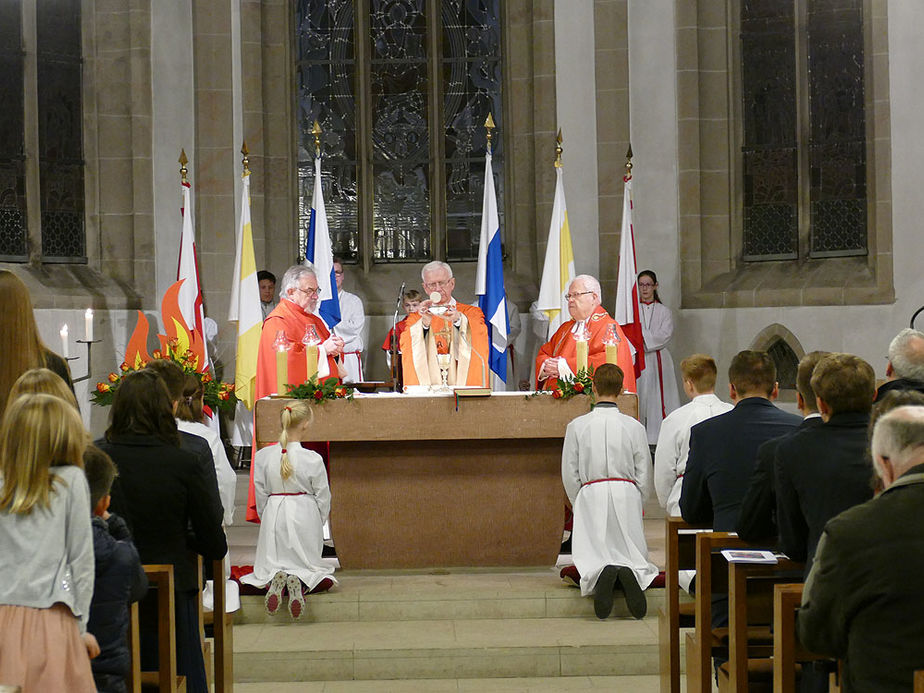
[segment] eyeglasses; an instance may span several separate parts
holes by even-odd
[[[448,279],[450,280],[429,282],[425,282],[423,285],[425,289],[429,290],[436,289],[442,289],[448,287],[453,278]]]
[[[322,292],[320,288],[315,288],[303,289],[299,287],[294,287],[299,291],[305,294],[310,297],[313,296],[320,296]]]
[[[565,295],[566,300],[577,300],[581,296],[596,293],[593,291],[584,291],[586,292],[569,293]]]
[[[655,286],[655,285],[656,284],[652,283],[639,282],[637,286],[647,288]]]

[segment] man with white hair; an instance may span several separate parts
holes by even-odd
[[[903,406],[886,413],[876,422],[871,445],[875,469],[885,489],[878,497],[845,511],[828,522],[817,548],[814,563],[806,583],[797,625],[801,642],[811,651],[844,659],[843,691],[911,691],[915,670],[924,669],[924,590],[920,587],[924,570],[924,406]]]
[[[606,347],[605,340],[613,327],[618,338],[617,363],[625,375],[624,389],[630,392],[636,392],[636,386],[631,347],[620,326],[601,305],[601,288],[599,282],[591,275],[578,275],[571,283],[566,295],[571,320],[564,322],[555,333],[550,341],[541,347],[535,362],[536,383],[537,389],[553,389],[558,379],[570,377],[577,373],[577,341],[582,337],[586,337],[588,348],[588,367],[593,369],[606,362]]]
[[[418,312],[408,315],[406,328],[400,335],[404,385],[441,385],[440,355],[448,362],[448,384],[490,387],[488,360],[488,337],[483,313],[478,307],[457,302],[452,294],[456,284],[451,267],[444,262],[433,261],[423,267],[421,275],[425,298],[419,305]]]
[[[905,328],[899,332],[889,345],[888,356],[888,363],[886,371],[887,380],[877,389],[876,402],[880,401],[889,391],[898,390],[914,390],[924,393],[924,333],[910,328]]]

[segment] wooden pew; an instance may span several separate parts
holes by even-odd
[[[139,616],[139,610],[138,603],[134,602],[130,606],[129,619],[128,642],[131,661],[129,675],[126,682],[127,688],[130,693],[141,693],[140,637]]]
[[[200,632],[208,682],[216,693],[231,693],[233,689],[233,614],[227,613],[223,559],[212,561],[213,591],[213,611],[204,612],[201,590],[198,599],[198,604],[200,623]],[[212,625],[213,639],[211,645],[205,638],[205,625]],[[198,558],[200,583],[202,584],[202,556]],[[224,618],[217,618],[215,614],[223,614]]]
[[[727,548],[747,548],[749,544],[732,533],[722,532],[704,532],[696,535],[696,581],[694,614],[695,624],[693,633],[687,635],[685,644],[687,693],[709,693],[712,689],[712,663],[713,647],[718,644],[714,640],[711,622],[712,610],[711,598],[713,592],[723,593],[728,591],[727,583],[728,577],[727,563],[722,555],[714,552]]]
[[[917,670],[914,675],[913,689],[913,693],[924,693],[924,670]]]
[[[132,656],[132,664],[129,685],[131,691],[140,691],[142,686],[152,686],[162,693],[184,693],[186,689],[185,677],[177,675],[176,647],[175,607],[173,565],[167,564],[143,565],[150,587],[157,587],[158,648],[158,671],[149,672],[140,670],[139,622],[138,604],[133,604],[130,614],[129,645]]]
[[[747,693],[752,678],[762,676],[768,687],[772,677],[773,663],[771,657],[773,653],[774,595],[774,585],[800,579],[805,565],[783,558],[776,564],[728,563],[729,622],[728,637],[729,660],[719,671],[719,690],[737,693]]]
[[[799,662],[822,660],[827,658],[809,651],[799,641],[796,629],[796,615],[801,602],[804,583],[787,583],[774,585],[773,620],[774,624],[773,645],[773,693],[795,693],[797,689],[796,676]],[[837,693],[840,689],[840,684],[832,683],[830,691]]]
[[[695,570],[695,530],[711,529],[708,525],[690,525],[678,517],[667,517],[665,521],[665,606],[658,612],[661,693],[680,693],[680,629],[693,627],[694,621],[693,602],[680,602],[679,570]]]

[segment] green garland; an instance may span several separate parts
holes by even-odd
[[[527,399],[538,396],[545,395],[550,395],[555,399],[566,400],[579,395],[590,395],[593,401],[593,367],[579,370],[577,374],[571,377],[557,379],[555,387],[550,390],[537,391],[527,396]]]
[[[287,396],[294,399],[301,399],[318,402],[329,400],[342,399],[353,400],[354,388],[338,384],[337,377],[329,377],[319,383],[316,376],[312,376],[308,381],[300,385],[286,384]]]

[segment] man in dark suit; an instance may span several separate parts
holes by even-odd
[[[871,470],[866,454],[869,415],[875,393],[875,373],[865,360],[851,354],[833,353],[821,360],[815,368],[811,381],[823,425],[802,431],[783,442],[777,448],[774,465],[777,489],[777,515],[782,549],[793,560],[806,562],[806,575],[810,568],[817,544],[825,524],[831,517],[872,497]]]
[[[924,393],[924,333],[910,328],[905,328],[899,332],[889,345],[888,356],[888,363],[886,371],[887,380],[878,389],[875,401],[880,401],[888,392],[896,390],[913,390]]]
[[[779,438],[772,439],[764,443],[758,448],[757,461],[748,490],[741,504],[736,527],[739,536],[748,541],[765,541],[774,546],[778,541],[778,530],[776,520],[776,494],[773,470],[773,462],[778,445],[800,431],[822,424],[822,420],[817,409],[815,393],[811,388],[811,379],[813,371],[818,362],[830,352],[814,351],[804,356],[799,363],[796,382],[797,390],[797,406],[804,419],[793,431]]]
[[[876,422],[872,443],[874,466],[886,489],[876,498],[847,510],[828,522],[818,545],[814,565],[806,583],[797,624],[800,640],[809,650],[844,660],[844,691],[911,691],[914,671],[924,668],[924,591],[920,588],[924,565],[924,435],[924,406],[895,408]]]
[[[756,460],[757,450],[762,443],[790,432],[800,423],[799,417],[782,411],[771,402],[778,396],[775,365],[766,352],[745,350],[734,357],[729,368],[729,390],[734,409],[696,425],[691,429],[690,450],[681,491],[680,507],[683,519],[691,523],[711,523],[715,531],[733,532],[736,528],[740,504],[748,488]]]

